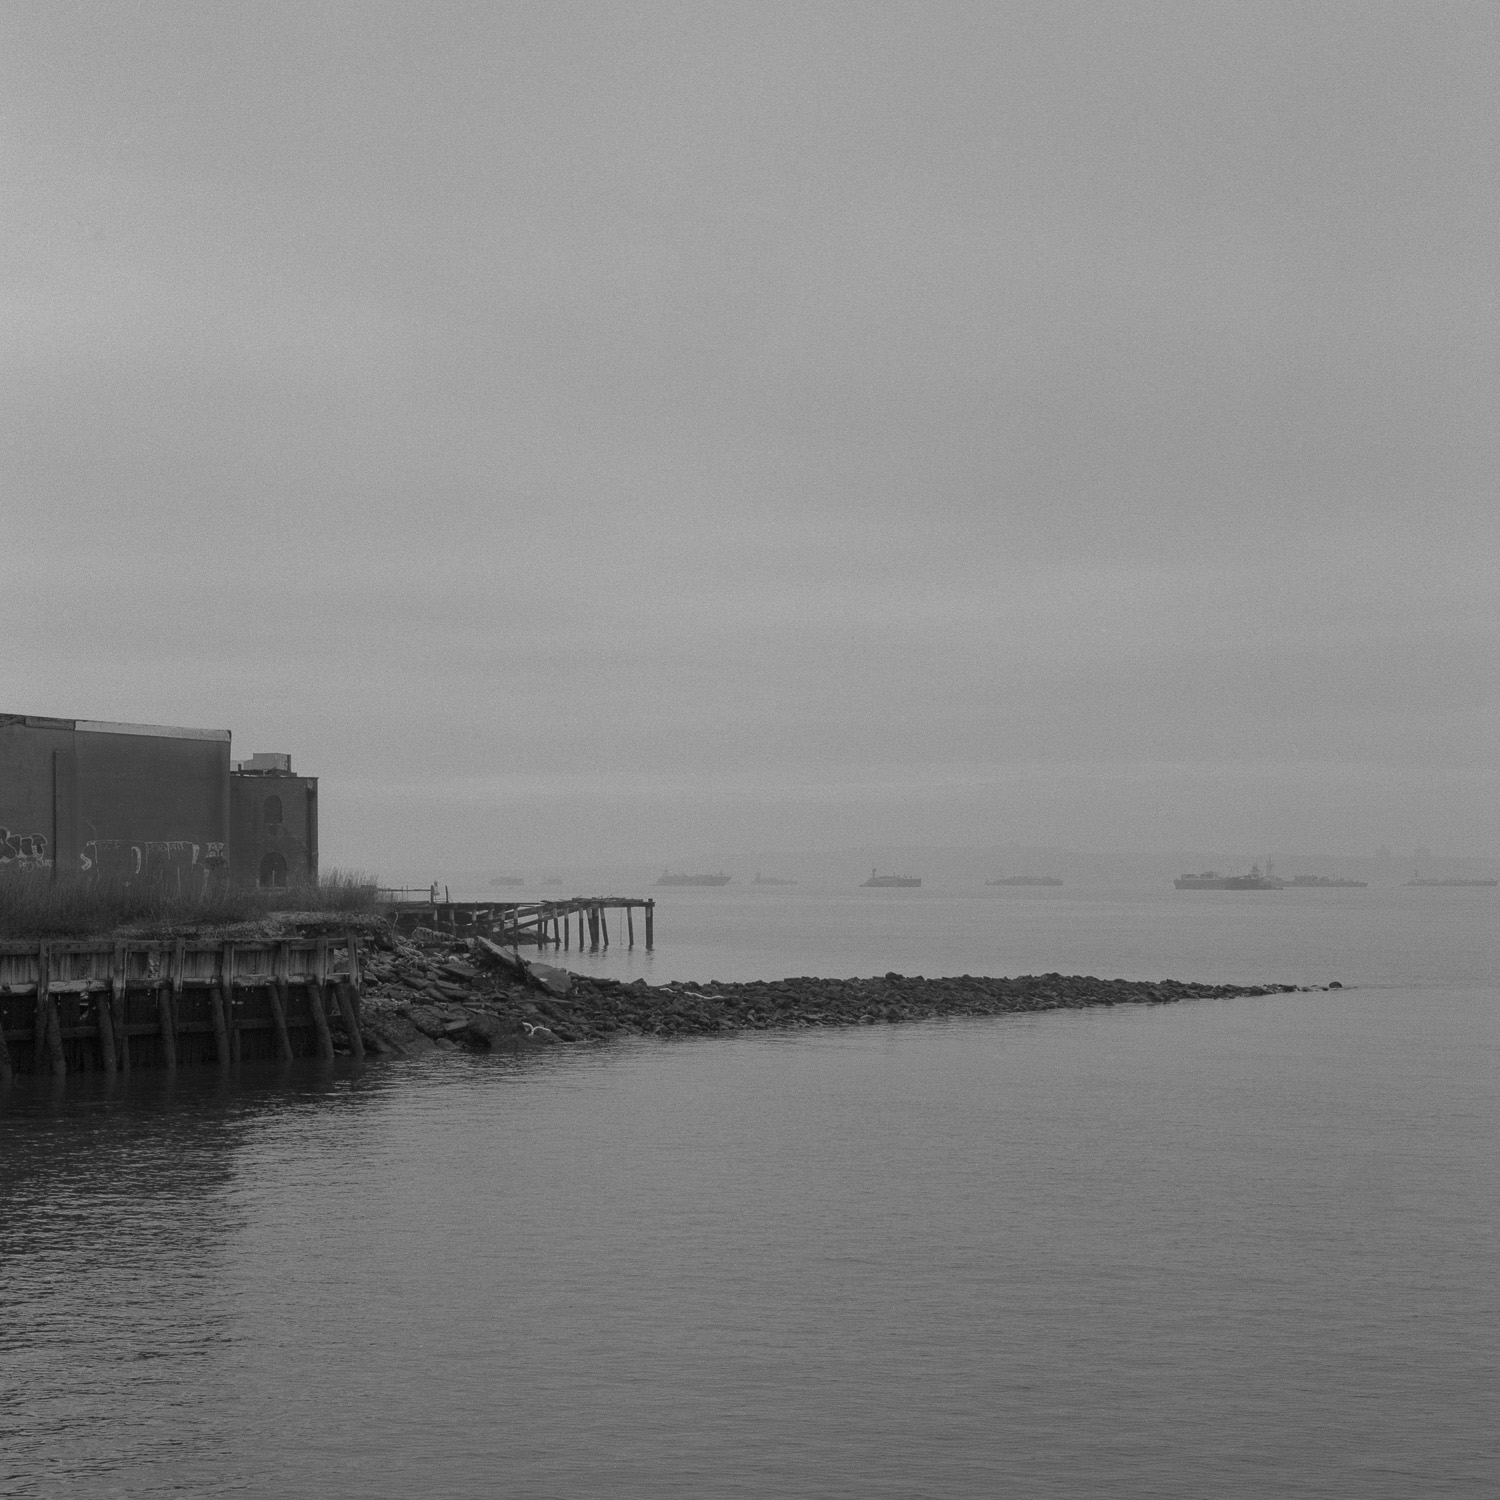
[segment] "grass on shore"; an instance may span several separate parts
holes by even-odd
[[[375,911],[377,881],[359,872],[331,869],[316,884],[274,888],[227,886],[187,895],[160,883],[137,880],[129,883],[86,879],[53,882],[50,870],[0,869],[0,939],[84,937],[106,934],[121,928],[214,928],[265,920],[289,911],[351,916]]]

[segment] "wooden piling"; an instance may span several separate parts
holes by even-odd
[[[43,943],[38,946],[34,1013],[33,1072],[40,1075],[42,1069],[42,1060],[48,1048],[47,1004],[50,969],[48,944]]]
[[[290,944],[284,941],[277,944],[273,961],[273,972],[267,988],[268,998],[276,1033],[278,1054],[283,1061],[290,1061],[294,1055],[287,1025],[288,993],[287,976],[290,971]]]
[[[40,1061],[44,1053],[49,1057],[54,1075],[61,1078],[66,1075],[66,1063],[55,1004],[50,992],[51,976],[51,956],[50,945],[44,942],[38,948],[38,965],[34,1072],[41,1073]]]
[[[347,957],[348,980],[357,1001],[359,995],[362,991],[362,972],[357,935],[352,928],[346,928],[344,934]]]
[[[323,1061],[331,1061],[334,1053],[324,1002],[324,987],[328,964],[328,938],[318,938],[315,952],[314,971],[307,985],[310,1005],[317,1034],[319,1055]]]
[[[128,947],[123,943],[115,943],[112,960],[110,1004],[115,1033],[119,1066],[122,1072],[129,1072],[131,1063],[130,1042],[127,1026],[126,995],[126,968],[128,960]]]
[[[215,983],[209,991],[210,999],[211,1018],[214,1030],[216,1058],[221,1068],[227,1068],[231,1062],[231,1051],[224,999],[224,990],[221,983]]]
[[[599,909],[599,917],[602,940],[602,944],[606,949],[609,945],[609,933],[607,921],[607,912],[604,905],[600,904]]]
[[[10,1083],[14,1075],[12,1062],[4,1031],[3,1019],[0,1019],[0,1087]]]
[[[234,943],[226,942],[221,953],[220,968],[231,1062],[237,1065],[242,1061],[243,1049],[243,1039],[236,1008],[237,1004],[234,988],[235,948]]]
[[[100,993],[95,998],[97,1006],[97,1026],[102,1064],[105,1072],[112,1074],[116,1071],[117,1065],[116,1052],[111,1014],[110,997]]]
[[[359,1003],[362,979],[357,937],[352,929],[345,929],[345,938],[347,950],[349,979],[335,987],[340,1009],[355,1060],[362,1060],[365,1054],[359,1014]]]
[[[333,987],[341,1015],[350,1043],[353,1056],[358,1060],[364,1059],[365,1051],[360,1026],[356,1015],[353,994],[353,986],[346,982],[338,981]]]
[[[633,920],[633,908],[627,904],[625,909],[627,922],[627,928],[628,948],[633,948],[635,944],[635,938]]]
[[[654,946],[653,920],[654,916],[654,901],[648,900],[645,904],[645,947],[648,952],[652,951]]]
[[[183,941],[179,940],[175,946],[169,974],[157,981],[157,993],[160,1031],[165,1068],[175,1070],[177,1063],[175,1025],[173,1010],[173,994],[180,984],[181,966],[184,958]]]

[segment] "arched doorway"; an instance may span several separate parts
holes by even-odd
[[[283,855],[275,851],[265,854],[260,864],[259,875],[259,885],[264,888],[284,888],[287,883],[287,862]]]

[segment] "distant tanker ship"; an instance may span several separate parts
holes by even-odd
[[[727,885],[732,877],[727,873],[701,874],[675,874],[665,869],[655,885],[664,887],[717,887]]]
[[[862,883],[863,888],[889,888],[898,887],[909,888],[920,887],[922,883],[921,878],[902,875],[879,875],[876,870],[872,869],[871,876],[867,881]]]
[[[1271,875],[1269,865],[1264,875],[1258,865],[1253,865],[1249,875],[1233,876],[1224,876],[1212,871],[1196,874],[1185,874],[1174,880],[1174,886],[1180,890],[1282,890],[1285,884]]]

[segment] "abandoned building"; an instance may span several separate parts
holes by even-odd
[[[289,756],[257,754],[236,766],[230,761],[230,731],[0,714],[0,867],[44,868],[56,879],[90,876],[123,881],[147,880],[179,890],[204,889],[216,879],[277,886],[317,880],[317,778],[292,775]]]
[[[230,831],[231,871],[235,880],[252,879],[261,886],[280,886],[317,881],[318,865],[317,778],[293,774],[290,755],[258,753],[237,764],[231,773]]]

